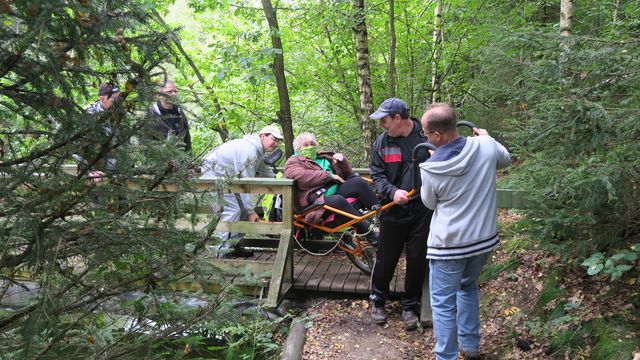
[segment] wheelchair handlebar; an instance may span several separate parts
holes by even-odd
[[[465,126],[470,128],[471,129],[478,127],[473,123],[471,121],[465,120],[461,120],[457,122],[457,127]]]

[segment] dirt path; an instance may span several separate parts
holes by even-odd
[[[400,317],[401,308],[398,301],[390,302],[387,307],[389,314],[389,322],[383,327],[373,324],[369,317],[369,303],[365,300],[339,300],[317,299],[307,313],[314,325],[308,329],[303,358],[311,360],[322,359],[433,359],[432,349],[434,342],[433,332],[431,328],[408,332],[404,330]],[[496,278],[481,284],[481,349],[489,359],[550,359],[544,352],[544,344],[529,343],[523,324],[529,319],[525,312],[532,309],[542,287],[541,281],[542,273],[537,272],[539,265],[535,264],[538,259],[535,255],[529,255],[516,270],[500,275]],[[513,334],[509,332],[520,327],[523,333],[519,343],[513,341]],[[499,249],[493,257],[494,263],[499,263],[505,259],[503,251]],[[505,353],[511,354],[505,358]]]
[[[600,280],[587,276],[583,268],[569,259],[562,262],[559,255],[541,250],[529,240],[511,232],[493,254],[490,262],[484,269],[480,284],[481,336],[480,351],[489,359],[590,359],[592,349],[597,347],[599,339],[621,343],[625,339],[637,339],[640,334],[634,330],[640,322],[640,313],[637,309],[640,293],[636,278],[630,278],[615,287],[607,280]],[[364,300],[339,300],[315,299],[306,313],[313,323],[308,330],[302,358],[311,360],[326,359],[338,360],[345,359],[433,359],[434,336],[431,328],[408,332],[403,329],[398,300],[388,303],[389,322],[383,327],[373,324],[369,316],[368,302]],[[586,324],[611,318],[616,327],[625,323],[628,330],[606,336],[579,330]],[[553,346],[554,334],[564,333],[582,338],[578,348]],[[636,347],[629,359],[640,360],[640,342],[635,341]],[[501,213],[501,221],[513,221],[508,214]]]

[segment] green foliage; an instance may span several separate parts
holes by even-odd
[[[158,356],[161,351],[180,357],[184,349],[165,348],[167,339],[196,344],[186,331],[214,315],[220,304],[233,298],[228,290],[217,297],[206,299],[201,307],[189,310],[184,301],[167,302],[166,285],[189,276],[198,277],[218,274],[200,253],[204,244],[214,241],[210,233],[181,230],[176,223],[192,214],[184,214],[184,192],[193,189],[188,168],[194,159],[176,146],[175,139],[164,142],[153,141],[147,132],[154,127],[143,114],[155,100],[156,80],[166,77],[165,67],[180,60],[172,44],[173,35],[152,16],[155,5],[148,1],[115,0],[106,2],[82,1],[55,2],[47,1],[14,1],[0,6],[0,41],[3,45],[0,51],[0,194],[0,298],[22,289],[26,295],[0,314],[0,341],[3,345],[2,358],[116,358],[132,353],[138,358]],[[84,108],[87,102],[96,100],[98,83],[117,83],[122,93],[108,110],[91,114]],[[252,343],[254,354],[273,352],[273,344],[262,338]],[[77,164],[80,157],[78,174],[64,173],[63,164]],[[166,183],[176,184],[178,192],[153,191]],[[263,336],[266,320],[255,326],[252,319],[247,325]],[[104,172],[99,182],[89,180],[97,170]],[[35,284],[26,291],[21,287],[26,277]],[[236,327],[244,327],[244,322],[235,320]],[[215,228],[215,217],[207,228]]]
[[[563,244],[568,256],[584,256],[593,252],[625,247],[626,240],[638,232],[640,195],[638,191],[639,174],[638,145],[637,109],[640,104],[640,98],[634,87],[638,80],[640,51],[636,41],[619,40],[634,34],[629,28],[625,34],[617,33],[617,38],[607,38],[609,26],[601,17],[597,21],[601,28],[589,27],[589,20],[600,15],[580,10],[573,36],[566,39],[559,38],[556,27],[524,27],[515,32],[509,25],[500,24],[493,28],[494,41],[481,49],[485,61],[481,72],[475,78],[476,94],[485,104],[470,102],[465,112],[472,111],[481,116],[479,123],[490,122],[517,160],[519,165],[510,171],[509,186],[531,190],[529,198],[534,204],[527,212],[534,238],[549,246]],[[483,112],[484,105],[489,105],[489,111]]]
[[[588,275],[593,276],[601,275],[605,277],[609,277],[612,282],[621,278],[624,273],[638,267],[640,263],[638,261],[638,255],[640,252],[640,244],[636,244],[627,249],[623,249],[608,257],[601,252],[596,252],[582,262],[581,265],[587,268]]]

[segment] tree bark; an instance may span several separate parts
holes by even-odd
[[[396,97],[396,67],[395,63],[396,57],[396,43],[395,20],[395,10],[394,12],[395,0],[389,0],[389,31],[390,35],[389,62],[388,74],[389,90],[389,97]]]
[[[573,8],[573,0],[561,0],[560,13],[560,36],[570,36],[572,33]]]
[[[371,82],[371,76],[369,64],[369,55],[367,33],[367,29],[365,19],[365,7],[364,0],[354,0],[354,10],[355,24],[354,28],[356,41],[356,60],[358,80],[358,88],[360,100],[359,114],[358,115],[363,135],[365,150],[365,161],[370,163],[371,157],[371,147],[376,136],[375,122],[368,117],[373,111],[373,104]]]
[[[271,0],[262,0],[263,9],[269,25],[272,43],[273,48],[276,50],[272,67],[276,81],[280,108],[277,114],[278,121],[282,128],[283,132],[285,147],[285,155],[287,158],[293,155],[293,133],[292,120],[289,97],[284,68],[283,49],[277,19],[276,10],[272,7]]]
[[[441,41],[442,36],[442,4],[441,0],[437,0],[434,12],[434,21],[433,40],[432,63],[432,90],[431,103],[434,103],[438,101],[439,97],[440,84],[438,70],[439,52],[438,47]]]

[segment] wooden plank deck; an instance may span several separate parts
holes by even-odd
[[[366,297],[370,292],[370,275],[364,273],[354,266],[342,251],[335,251],[329,254],[321,256],[312,255],[300,250],[294,250],[294,282],[292,290],[299,294],[314,296],[340,295]],[[226,260],[211,259],[213,263],[224,267],[225,275],[219,274],[211,274],[199,280],[193,278],[169,284],[167,288],[174,291],[202,291],[210,293],[217,293],[223,287],[223,283],[233,283],[243,294],[251,296],[262,297],[270,282],[268,271],[261,270],[270,268],[276,259],[276,252],[272,250],[254,251],[254,256],[249,258],[237,259],[239,266],[229,267]],[[401,294],[404,290],[404,262],[401,258],[396,274],[390,284],[391,295],[395,296]],[[261,271],[260,278],[247,277],[241,270],[245,263],[260,263],[262,266],[255,268]]]
[[[341,251],[332,253],[322,256],[315,256],[297,249],[294,253],[294,282],[293,289],[298,292],[321,293],[350,294],[367,295],[370,291],[370,275],[364,273],[355,267]],[[398,294],[404,291],[404,265],[402,261],[398,268],[397,273],[390,285],[392,294]],[[274,252],[264,251],[266,252],[255,252],[254,257],[247,260],[267,261],[275,256]]]

